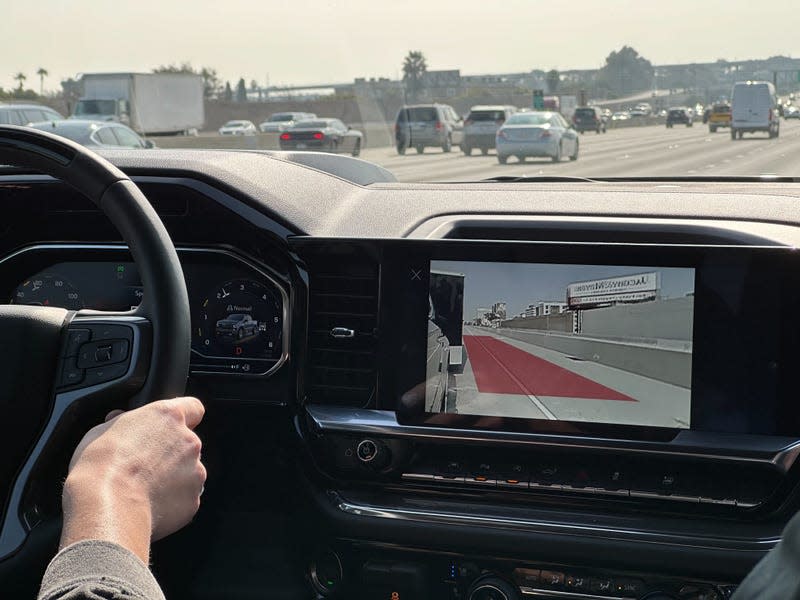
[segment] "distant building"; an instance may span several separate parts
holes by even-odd
[[[565,302],[551,301],[542,301],[537,303],[528,305],[523,315],[527,318],[545,316],[553,314],[560,314],[568,310],[568,306]]]
[[[505,320],[507,317],[507,310],[505,302],[497,302],[492,305],[492,313],[501,320]]]
[[[484,307],[480,307],[476,309],[475,324],[481,326],[490,326],[490,321],[488,317],[491,313],[491,309]]]
[[[453,97],[461,94],[462,90],[462,84],[460,70],[456,69],[454,70],[429,70],[424,73],[422,77],[422,89],[420,95],[423,98],[430,98]]]

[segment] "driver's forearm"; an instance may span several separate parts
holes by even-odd
[[[149,501],[136,486],[131,484],[123,474],[94,477],[72,472],[65,483],[63,496],[64,520],[60,548],[64,548],[82,540],[101,540],[117,544],[131,551],[144,563],[148,564],[152,526],[152,515]]]

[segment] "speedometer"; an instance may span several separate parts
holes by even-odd
[[[9,303],[16,304],[35,305],[59,307],[71,310],[80,310],[83,306],[79,292],[67,279],[55,273],[49,273],[45,272],[23,282],[13,292]]]
[[[250,279],[238,279],[223,282],[203,298],[197,310],[192,347],[199,354],[207,358],[251,359],[273,361],[279,359],[282,353],[283,308],[280,296],[266,285]],[[242,370],[248,371],[249,367]]]

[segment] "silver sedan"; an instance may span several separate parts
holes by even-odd
[[[510,117],[498,131],[496,135],[496,150],[499,163],[504,165],[510,156],[516,156],[521,163],[528,157],[549,157],[554,162],[560,162],[565,155],[572,160],[577,160],[579,151],[578,134],[558,112],[521,112]]]

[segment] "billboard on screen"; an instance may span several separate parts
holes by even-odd
[[[571,283],[567,287],[567,303],[570,308],[580,308],[594,305],[618,302],[629,302],[650,300],[656,298],[660,287],[660,275],[657,271],[638,274]]]

